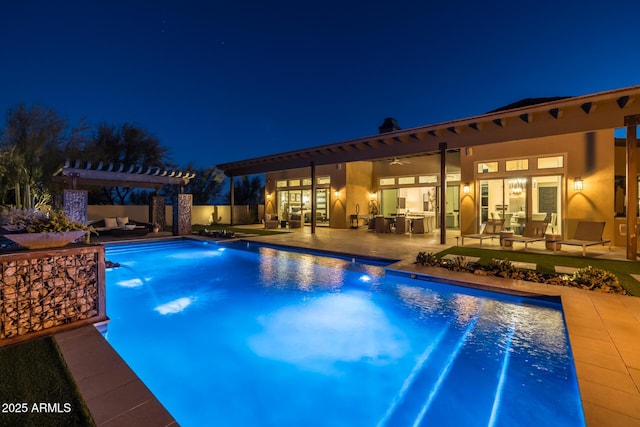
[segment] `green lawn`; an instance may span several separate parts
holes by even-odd
[[[640,274],[640,262],[597,259],[581,257],[549,255],[526,252],[519,252],[456,246],[443,251],[436,254],[439,258],[447,254],[480,257],[479,262],[484,265],[489,263],[493,259],[506,259],[513,261],[536,263],[538,272],[553,273],[556,265],[579,268],[589,266],[606,270],[616,275],[621,285],[631,294],[635,296],[640,296],[640,283],[629,274]]]
[[[53,338],[46,337],[0,349],[0,405],[0,425],[5,426],[91,426],[95,425],[85,404]],[[16,413],[19,409],[23,413]]]

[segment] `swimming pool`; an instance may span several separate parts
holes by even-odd
[[[107,259],[122,265],[107,271],[107,314],[111,317],[106,338],[182,426],[395,426],[530,425],[581,426],[585,424],[563,316],[559,304],[485,292],[384,273],[384,267],[346,259],[316,256],[241,243],[225,246],[188,240],[107,246]]]

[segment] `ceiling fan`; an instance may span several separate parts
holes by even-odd
[[[410,161],[405,159],[406,160],[395,158],[393,158],[389,164],[390,165],[401,165],[408,164],[412,163]]]

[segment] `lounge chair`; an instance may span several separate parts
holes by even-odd
[[[548,224],[546,221],[534,220],[530,220],[526,222],[524,230],[522,235],[516,235],[509,237],[505,237],[500,241],[503,245],[505,241],[508,242],[520,242],[524,243],[526,250],[529,243],[545,240],[545,232]]]
[[[575,234],[573,239],[557,241],[555,246],[554,253],[557,252],[558,245],[578,246],[582,246],[582,255],[586,257],[586,247],[591,246],[609,243],[609,251],[611,248],[611,240],[605,239],[602,238],[603,231],[605,226],[605,222],[587,221],[579,221],[577,227]]]
[[[464,245],[465,238],[476,239],[480,241],[480,246],[482,246],[482,241],[485,239],[493,239],[500,236],[497,234],[493,233],[494,228],[493,226],[489,227],[489,225],[483,225],[481,233],[465,235],[461,235],[461,244]]]

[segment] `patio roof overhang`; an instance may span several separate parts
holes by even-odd
[[[439,153],[441,143],[446,143],[447,150],[453,150],[480,145],[510,141],[525,140],[540,137],[624,127],[624,117],[640,113],[640,85],[593,94],[566,98],[524,107],[514,108],[447,122],[401,130],[324,145],[216,165],[228,176],[238,176],[304,167],[308,167],[311,163],[319,165],[358,161],[370,161],[400,157]]]
[[[101,162],[94,166],[89,161],[83,164],[79,161],[75,161],[72,166],[71,161],[67,160],[64,165],[54,173],[53,180],[57,182],[70,183],[74,189],[77,185],[130,187],[141,188],[159,188],[166,184],[184,186],[194,177],[196,173],[173,170],[166,170],[156,167],[131,166],[127,167],[121,164],[115,168],[113,164],[105,165]]]

